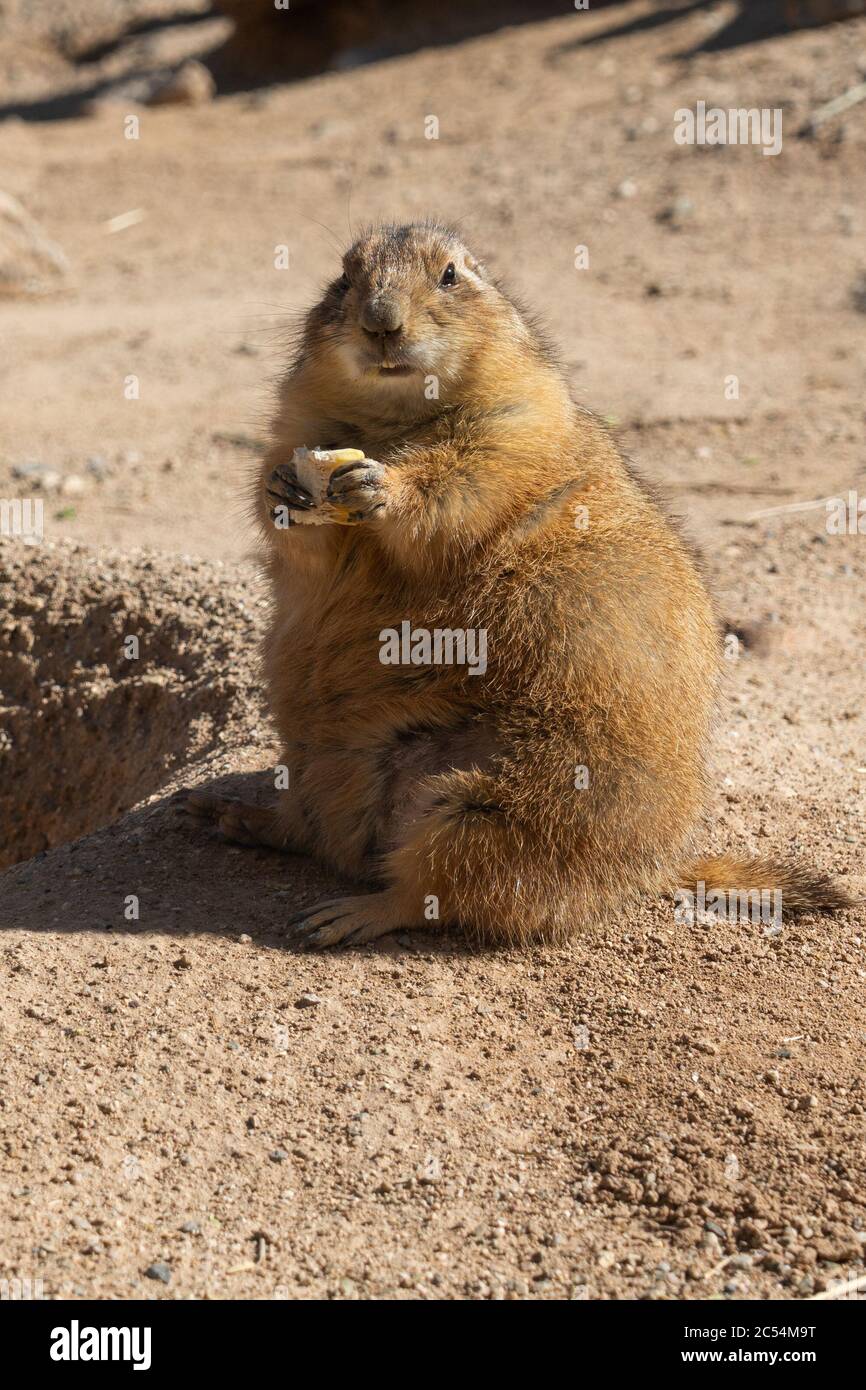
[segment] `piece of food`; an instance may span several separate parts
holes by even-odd
[[[365,456],[362,450],[351,448],[331,450],[300,448],[294,449],[292,462],[299,484],[309,492],[315,504],[313,510],[293,512],[292,520],[297,524],[308,525],[321,525],[331,518],[321,510],[330,476],[334,469],[344,464],[363,460]]]

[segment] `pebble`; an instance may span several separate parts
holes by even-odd
[[[423,1184],[432,1184],[437,1182],[441,1179],[442,1173],[441,1164],[438,1158],[429,1154],[417,1170],[416,1175],[418,1181]]]
[[[286,1161],[289,1156],[287,1151],[281,1148],[277,1148],[270,1152],[269,1157],[270,1161],[277,1163],[282,1163]]]
[[[166,1264],[161,1262],[157,1262],[148,1267],[145,1273],[145,1277],[163,1282],[165,1284],[170,1283],[171,1273],[170,1267]]]
[[[194,59],[189,59],[163,84],[157,87],[148,98],[148,105],[174,104],[198,105],[212,100],[216,91],[216,87],[213,76],[205,65]]]
[[[54,492],[61,486],[61,474],[48,465],[40,462],[27,462],[22,464],[14,465],[11,471],[14,477],[29,480],[35,488],[47,492]]]
[[[657,220],[668,225],[676,230],[680,229],[692,215],[694,211],[694,205],[689,197],[683,196],[677,198],[661,210]]]
[[[182,1233],[191,1234],[201,1234],[201,1227],[198,1221],[192,1220],[188,1220],[181,1225],[180,1229]]]
[[[304,992],[295,1003],[295,1007],[301,1009],[315,1007],[322,1003],[322,998],[311,992]]]

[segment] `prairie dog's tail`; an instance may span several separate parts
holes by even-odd
[[[736,892],[744,894],[754,890],[780,890],[783,911],[795,914],[806,912],[828,912],[855,905],[856,900],[826,876],[785,859],[743,858],[724,854],[698,859],[688,864],[680,873],[680,887],[695,893],[698,883],[703,883],[706,891]]]

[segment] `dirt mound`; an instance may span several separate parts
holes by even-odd
[[[214,746],[252,694],[256,636],[260,615],[249,608],[249,594],[219,566],[196,560],[172,561],[162,557],[97,554],[83,546],[61,543],[37,547],[6,542],[0,548],[0,735],[6,771],[0,795],[0,819],[6,829],[0,862],[7,865],[104,824],[158,789],[175,770]]]

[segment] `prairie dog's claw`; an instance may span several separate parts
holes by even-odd
[[[384,485],[387,471],[384,465],[362,455],[359,460],[346,462],[334,470],[329,477],[326,495],[327,502],[339,510],[342,519],[349,524],[364,521],[385,507]]]

